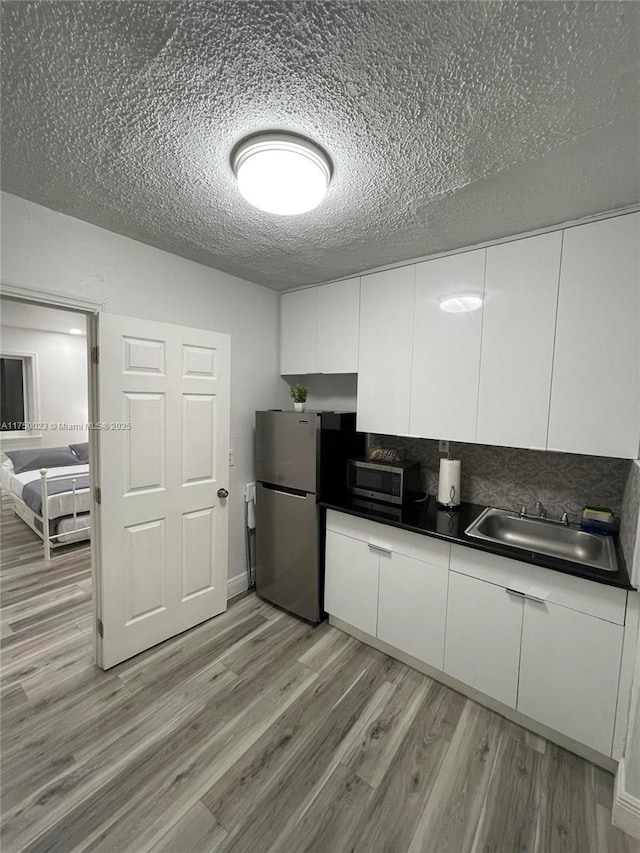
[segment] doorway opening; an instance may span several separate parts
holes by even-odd
[[[91,355],[96,328],[94,312],[3,294],[0,300],[0,487],[2,499],[2,537],[0,553],[4,598],[17,602],[6,615],[4,633],[17,645],[22,637],[48,636],[54,644],[57,637],[80,636],[84,639],[75,649],[93,662],[95,654],[94,634],[96,623],[95,568],[92,557],[92,540],[97,524],[94,503],[92,458],[96,459],[91,426],[95,400]]]

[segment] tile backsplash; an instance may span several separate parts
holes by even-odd
[[[551,518],[560,518],[563,512],[567,511],[572,521],[578,521],[583,505],[588,504],[610,507],[619,519],[631,464],[630,460],[543,451],[450,442],[451,457],[461,460],[461,496],[463,501],[511,509],[525,504],[533,513],[536,501],[541,501]],[[383,435],[370,435],[368,444],[393,447],[399,450],[403,458],[421,461],[424,489],[431,494],[437,493],[439,461],[444,454],[438,453],[438,441]]]
[[[640,512],[640,462],[634,461],[631,465],[624,492],[621,513],[620,540],[627,567],[632,573],[634,551],[640,544],[636,542],[638,529],[638,516]],[[637,585],[640,581],[640,577],[636,577],[631,580]]]

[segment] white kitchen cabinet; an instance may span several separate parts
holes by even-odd
[[[325,610],[338,619],[444,673],[476,691],[573,740],[609,757],[612,753],[625,625],[627,591],[546,569],[336,511],[327,510]]]
[[[411,318],[414,310],[415,280],[415,264],[362,277],[361,282],[357,404],[357,430],[404,436],[409,432],[409,413],[411,388],[412,332]]]
[[[523,604],[522,597],[511,594],[503,587],[451,571],[449,581],[444,667],[446,673],[512,708],[516,707]]]
[[[443,669],[448,573],[447,567],[433,565],[414,558],[394,552],[380,562],[379,597],[377,635],[379,639],[436,668]]]
[[[604,456],[636,458],[638,453],[640,390],[640,214],[633,213],[564,230],[548,439],[548,449]]]
[[[487,253],[476,442],[480,443],[539,449],[546,449],[562,236],[559,231],[489,247]]]
[[[377,628],[378,586],[379,576],[379,552],[364,542],[331,530],[326,531],[325,578],[325,590],[324,607],[327,612],[375,637]]]
[[[443,662],[450,545],[446,542],[335,511],[327,511],[325,608],[329,613],[432,666],[442,669]]]
[[[282,375],[317,373],[317,288],[309,288],[282,294],[280,303],[281,315],[281,353],[280,366]]]
[[[530,717],[606,755],[611,755],[624,627],[548,602],[525,600],[517,710]]]
[[[475,442],[483,309],[450,314],[441,308],[441,299],[467,294],[483,297],[486,250],[480,249],[424,262],[416,265],[416,276],[409,434],[429,438],[442,438],[464,442]]]
[[[317,372],[326,374],[337,373],[356,373],[358,368],[359,315],[360,297],[360,278],[356,278],[317,287]]]
[[[360,279],[356,278],[343,281],[281,294],[281,375],[322,373],[355,373],[358,369],[358,358]]]

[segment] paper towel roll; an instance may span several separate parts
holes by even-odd
[[[443,505],[450,506],[458,506],[460,503],[460,492],[461,460],[447,459],[442,458],[440,463],[437,502]]]

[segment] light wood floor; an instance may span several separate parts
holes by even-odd
[[[589,763],[534,736],[464,697],[324,624],[315,630],[248,595],[219,617],[106,673],[92,666],[89,556],[87,549],[70,549],[44,564],[39,539],[4,507],[2,522],[2,768],[3,851],[189,851],[361,853],[439,853],[536,851],[540,853],[637,853],[639,846],[611,826],[612,777]]]

